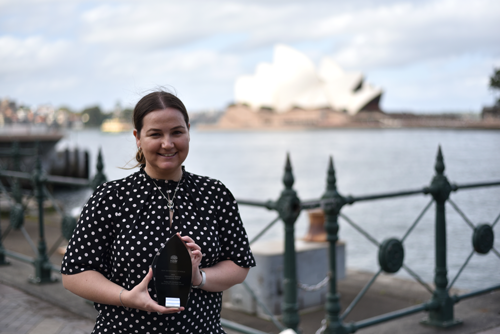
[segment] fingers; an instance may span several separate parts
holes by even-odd
[[[181,239],[182,240],[190,247],[200,249],[201,251],[201,249],[195,242],[191,237],[187,236],[181,236],[180,233],[177,233]]]
[[[148,272],[141,282],[130,291],[124,291],[121,297],[123,301],[122,303],[128,307],[138,309],[149,312],[155,312],[159,314],[168,314],[180,312],[184,310],[184,307],[178,308],[169,308],[159,305],[156,301],[152,299],[148,291],[148,285],[151,280],[153,276],[153,271],[151,267],[150,267]]]
[[[159,314],[167,314],[178,313],[182,311],[184,311],[185,308],[184,307],[176,308],[169,308],[158,305],[157,306],[153,312],[157,312]]]
[[[147,290],[147,287],[153,276],[153,271],[151,267],[149,267],[149,270],[147,274],[139,285],[145,285]]]
[[[196,244],[194,240],[188,236],[182,236],[178,233],[177,233],[181,239],[182,240],[183,240],[192,253],[196,253],[198,255],[202,255],[200,246]]]

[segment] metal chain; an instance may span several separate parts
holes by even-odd
[[[326,328],[326,319],[323,319],[321,322],[321,327],[314,333],[316,334],[320,334],[324,333],[324,332]]]
[[[309,285],[301,283],[300,282],[297,284],[300,289],[310,292],[311,291],[316,291],[320,289],[325,286],[328,282],[329,280],[329,276],[326,276],[323,280],[315,285]]]

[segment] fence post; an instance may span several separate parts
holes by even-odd
[[[21,171],[21,154],[20,150],[19,143],[18,141],[14,141],[12,144],[12,148],[11,153],[12,157],[13,165],[12,167],[14,171]]]
[[[12,189],[12,197],[16,203],[11,211],[12,220],[11,220],[18,229],[23,224],[24,220],[24,209],[22,205],[22,197],[23,199],[22,189],[19,181],[17,178],[13,178]],[[13,162],[13,170],[21,172],[21,154],[19,144],[16,140],[12,145],[12,151],[11,151]]]
[[[8,265],[10,264],[6,259],[4,252],[4,248],[2,242],[3,237],[2,234],[1,223],[0,226],[0,266]],[[1,194],[1,190],[0,192]],[[1,211],[0,214],[1,215]],[[0,218],[1,220],[1,217]]]
[[[37,144],[37,153],[35,170],[33,174],[33,182],[36,200],[37,199],[39,215],[39,235],[38,252],[37,257],[34,262],[35,270],[35,276],[30,279],[31,282],[36,284],[53,282],[56,280],[51,278],[51,265],[47,255],[47,248],[45,239],[44,228],[44,184],[45,180],[42,174],[42,169],[40,155],[38,148],[38,142]]]
[[[96,174],[91,182],[90,186],[94,189],[93,190],[97,189],[98,186],[107,181],[107,179],[103,171],[104,169],[104,165],[102,155],[102,151],[100,147],[99,149],[96,166]]]
[[[435,226],[435,275],[434,282],[436,287],[432,297],[431,302],[438,304],[439,308],[430,310],[428,318],[423,320],[422,323],[427,325],[439,327],[449,327],[463,323],[461,321],[454,319],[454,303],[447,290],[448,281],[447,274],[447,250],[445,204],[452,190],[450,183],[444,174],[445,167],[440,145],[439,145],[435,166],[436,175],[433,178],[429,190],[434,199],[436,207]]]
[[[282,192],[276,204],[277,210],[285,226],[285,241],[284,264],[284,278],[283,282],[284,288],[284,297],[282,305],[283,322],[286,327],[292,329],[297,332],[298,326],[300,320],[298,312],[297,293],[296,262],[294,225],[300,213],[300,201],[296,193],[292,188],[294,181],[289,155],[287,154],[285,169],[283,180],[285,188]]]
[[[340,318],[340,296],[337,291],[336,258],[336,246],[338,239],[338,232],[339,228],[338,221],[338,216],[342,207],[346,204],[345,199],[338,193],[336,185],[336,177],[332,157],[330,157],[327,175],[327,183],[326,190],[322,198],[323,202],[322,207],[325,213],[325,227],[327,231],[327,239],[329,243],[329,263],[330,267],[329,274],[329,290],[327,294],[326,311],[326,328],[325,333],[332,334],[344,334],[352,332],[345,327]]]

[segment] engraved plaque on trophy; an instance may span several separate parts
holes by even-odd
[[[186,307],[191,289],[192,283],[192,266],[190,254],[185,244],[177,234],[176,234],[168,240],[165,246],[155,258],[152,265],[153,269],[153,278],[156,291],[158,304],[167,307]]]

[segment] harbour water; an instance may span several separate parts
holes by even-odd
[[[446,167],[445,174],[452,183],[460,184],[500,180],[500,131],[424,129],[343,129],[314,131],[266,132],[204,132],[191,129],[190,155],[185,163],[187,171],[217,178],[229,187],[236,198],[264,201],[278,198],[283,186],[281,181],[287,151],[290,155],[295,179],[294,188],[302,200],[319,198],[325,190],[328,159],[332,155],[336,171],[338,189],[341,194],[358,196],[404,190],[417,190],[429,185],[434,174],[434,166],[438,145],[441,145]],[[364,202],[344,207],[342,212],[381,242],[390,237],[401,238],[430,200],[430,196],[417,195],[402,198]],[[95,157],[100,146],[104,155],[105,172],[109,180],[124,177],[133,171],[119,168],[132,165],[136,150],[135,139],[131,133],[108,134],[95,130],[72,131],[59,143],[59,147],[78,147],[88,149],[91,155],[92,175],[95,168]],[[434,273],[434,207],[432,207],[405,241],[405,264],[428,282],[432,282]],[[462,190],[451,194],[451,198],[474,224],[493,222],[500,213],[500,186],[470,190]],[[447,219],[448,279],[452,280],[472,250],[472,230],[451,206],[447,205]],[[486,255],[474,255],[456,283],[456,287],[470,290],[500,284],[500,258],[491,252]],[[347,267],[374,272],[378,271],[377,248],[362,235],[341,219],[339,235],[347,244]],[[250,238],[255,235],[277,215],[264,209],[240,206],[240,211]],[[303,211],[296,224],[296,238],[304,236],[308,227],[307,213]],[[278,223],[262,239],[269,240],[281,238],[283,234],[283,225]],[[500,221],[495,227],[495,248],[500,252]],[[75,200],[75,206],[83,204],[86,196],[79,195]],[[395,275],[409,276],[402,270]]]

